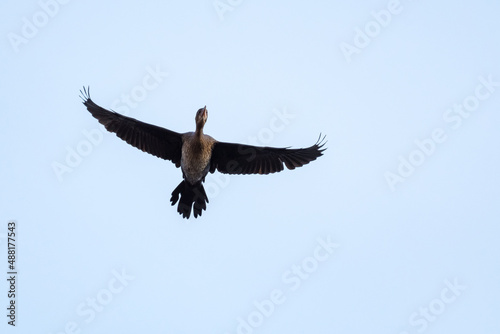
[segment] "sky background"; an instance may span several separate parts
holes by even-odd
[[[493,1],[315,1],[106,1],[3,1],[0,5],[1,112],[0,261],[4,276],[7,271],[7,222],[17,221],[17,327],[7,325],[7,282],[0,283],[1,333],[211,333],[215,334],[254,333],[377,333],[392,334],[437,333],[500,333],[500,291],[500,184],[499,169],[500,117],[500,4]],[[281,147],[310,147],[322,132],[328,141],[324,156],[302,168],[266,176],[229,176],[217,173],[207,177],[208,208],[201,218],[184,220],[169,203],[171,193],[181,180],[181,171],[171,163],[143,153],[109,133],[87,112],[78,96],[82,86],[90,85],[92,99],[102,106],[178,132],[193,131],[195,111],[206,104],[210,115],[204,131],[218,140]]]

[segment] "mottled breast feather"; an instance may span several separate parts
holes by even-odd
[[[194,132],[191,132],[183,134],[183,139],[181,165],[182,170],[185,178],[189,183],[194,184],[204,179],[209,169],[213,145],[216,141],[212,137],[203,134],[198,137]]]

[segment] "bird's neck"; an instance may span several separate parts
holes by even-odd
[[[203,135],[203,125],[197,124],[196,128],[195,135],[198,139],[202,139],[201,138]]]

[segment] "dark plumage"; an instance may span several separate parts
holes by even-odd
[[[88,110],[108,131],[113,132],[120,138],[143,151],[174,163],[176,167],[181,167],[184,179],[172,192],[171,202],[174,206],[179,200],[178,211],[184,218],[189,218],[192,206],[195,218],[205,210],[208,199],[202,184],[208,172],[214,173],[217,169],[220,173],[233,174],[267,174],[283,171],[284,165],[289,169],[295,169],[309,163],[322,155],[325,137],[321,138],[311,147],[298,149],[264,147],[220,142],[207,135],[203,134],[203,129],[208,117],[206,106],[198,110],[195,117],[196,125],[196,132],[179,133],[160,127],[142,122],[103,108],[94,103],[90,97],[89,89],[84,87],[81,96],[84,104]]]

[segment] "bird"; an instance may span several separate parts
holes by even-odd
[[[291,170],[305,165],[323,155],[326,136],[319,137],[315,144],[306,148],[292,149],[288,147],[283,148],[265,147],[217,141],[212,137],[203,133],[204,126],[208,118],[208,111],[205,105],[197,111],[195,117],[196,128],[194,132],[179,133],[165,128],[143,122],[120,114],[112,110],[108,110],[97,105],[90,97],[90,87],[83,87],[80,96],[85,106],[92,116],[98,120],[107,130],[136,148],[162,159],[171,161],[177,168],[181,168],[183,179],[173,191],[170,200],[172,207],[178,202],[177,211],[184,218],[189,219],[192,210],[195,218],[202,215],[209,201],[203,186],[206,175],[216,171],[227,174],[267,174],[279,172],[284,170],[284,165]]]

